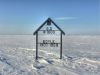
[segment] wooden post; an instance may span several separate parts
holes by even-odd
[[[62,31],[60,34],[60,59],[62,59]]]
[[[36,34],[36,61],[38,58],[38,31]]]

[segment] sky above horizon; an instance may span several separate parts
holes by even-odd
[[[66,34],[100,34],[100,12],[100,4],[99,0],[0,0],[0,34],[32,34],[45,20],[49,17],[53,19],[58,26],[62,28],[62,30],[64,30]]]

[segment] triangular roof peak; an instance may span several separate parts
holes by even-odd
[[[64,36],[65,34],[65,33],[54,21],[49,17],[37,30],[33,33],[35,35],[45,24],[49,21],[51,21],[51,24],[52,22],[54,26],[60,31],[61,31]]]

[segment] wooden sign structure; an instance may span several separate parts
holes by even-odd
[[[36,61],[38,58],[38,47],[40,43],[40,46],[46,46],[50,45],[52,47],[56,47],[54,46],[58,47],[58,44],[60,44],[60,59],[62,59],[62,35],[65,35],[65,33],[54,21],[50,18],[48,18],[37,30],[32,34],[35,35],[36,35]],[[60,33],[59,37],[60,35],[60,40],[59,38],[60,42],[60,43],[55,43],[55,40],[43,40],[43,42],[41,43],[38,42],[39,36],[38,38],[39,32],[40,31],[41,31],[45,34],[51,34],[51,35],[55,34],[56,31],[59,31]],[[51,29],[53,28],[49,26],[52,24],[59,30],[57,30]],[[46,30],[41,30],[46,24],[48,26],[44,29]]]

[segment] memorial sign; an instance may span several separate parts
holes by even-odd
[[[39,45],[41,47],[49,47],[47,46],[52,47],[59,47],[60,51],[60,59],[62,59],[62,35],[65,35],[65,32],[58,26],[57,25],[51,18],[48,18],[35,32],[32,34],[36,35],[36,59],[38,59],[38,49]],[[44,39],[39,38],[39,35],[43,36],[47,36],[52,37],[48,39],[48,37],[46,38],[42,38]],[[56,36],[57,35],[60,37],[57,41],[56,38],[53,37]],[[52,38],[52,39],[51,40],[51,38]],[[58,40],[59,40],[59,41],[58,42]]]

